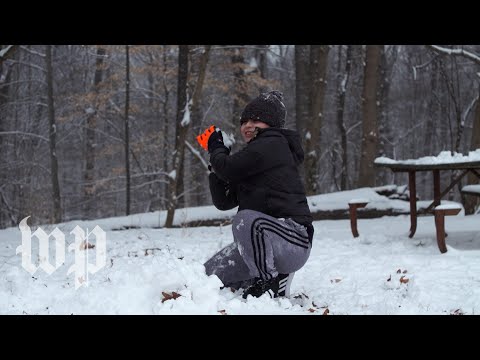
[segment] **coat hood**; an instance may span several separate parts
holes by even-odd
[[[257,136],[264,136],[268,137],[273,136],[283,136],[287,141],[289,145],[290,151],[292,152],[296,165],[300,165],[304,160],[304,152],[301,144],[301,140],[299,135],[296,131],[288,129],[282,128],[267,128],[265,129],[259,129]]]

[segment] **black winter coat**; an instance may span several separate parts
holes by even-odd
[[[210,162],[215,173],[211,173],[209,177],[210,189],[214,205],[220,210],[228,210],[239,205],[239,211],[246,209],[255,210],[277,218],[290,218],[308,228],[309,232],[313,231],[311,226],[312,218],[306,199],[305,190],[298,172],[297,167],[303,162],[304,154],[298,133],[292,130],[275,128],[259,129],[257,136],[250,141],[244,149],[230,156],[229,150],[223,147],[215,149],[210,156]]]

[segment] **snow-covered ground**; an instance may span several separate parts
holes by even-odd
[[[156,227],[161,221],[162,214],[148,214],[86,222],[77,221],[61,224],[57,227],[66,235],[66,248],[75,241],[70,233],[76,225],[91,231],[96,224],[105,229],[107,243],[106,266],[88,277],[88,285],[75,289],[74,273],[66,274],[75,260],[74,252],[65,250],[65,263],[48,276],[41,268],[31,275],[22,266],[22,254],[16,254],[17,247],[23,243],[19,228],[0,230],[0,314],[303,314],[307,315],[340,314],[480,314],[480,215],[465,216],[461,215],[446,218],[448,252],[441,255],[436,243],[433,217],[419,217],[417,233],[413,239],[408,238],[409,216],[387,217],[376,219],[360,219],[358,223],[360,238],[353,239],[348,220],[326,221],[315,221],[314,245],[309,262],[294,276],[291,299],[250,298],[243,301],[240,293],[220,288],[222,284],[216,276],[206,277],[202,264],[217,251],[232,241],[231,226],[165,229]],[[196,212],[204,218],[219,214],[211,206],[198,209],[187,209],[190,216]],[[32,255],[38,266],[38,242],[33,239]],[[87,250],[91,263],[95,263],[96,248]],[[178,222],[187,217],[185,213],[177,212]],[[48,234],[55,226],[42,227]],[[362,199],[364,194],[348,194]],[[54,254],[54,246],[50,246],[50,254]],[[165,300],[172,295],[177,298]]]

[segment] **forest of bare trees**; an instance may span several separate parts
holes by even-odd
[[[433,155],[445,150],[466,153],[480,147],[480,46],[381,45],[50,45],[0,45],[0,228],[15,226],[26,216],[32,216],[32,223],[53,223],[77,219],[89,219],[168,209],[166,226],[171,226],[176,208],[211,204],[208,187],[207,168],[208,156],[195,142],[195,136],[213,124],[236,136],[233,152],[242,146],[238,133],[240,113],[245,105],[262,90],[278,89],[284,93],[287,107],[287,127],[299,130],[304,142],[306,161],[302,170],[308,194],[319,194],[367,186],[407,183],[406,174],[396,174],[373,166],[373,160],[379,156],[402,159]],[[417,194],[424,199],[432,199],[430,173],[422,173],[418,175]],[[470,213],[476,205],[475,199],[462,199],[458,187],[450,193],[450,198],[464,203]],[[471,178],[463,182],[475,183],[479,179]]]

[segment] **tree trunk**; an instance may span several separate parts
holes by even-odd
[[[337,95],[337,125],[341,140],[340,139],[341,155],[341,176],[340,188],[342,191],[348,189],[348,150],[347,133],[344,119],[345,103],[346,91],[350,75],[352,58],[352,46],[347,45],[345,70],[344,71],[341,64],[342,54],[342,45],[339,45],[339,61],[337,69],[339,75]]]
[[[98,108],[99,102],[98,100],[99,86],[102,81],[103,73],[103,68],[104,58],[106,51],[104,47],[98,45],[97,48],[95,66],[94,85],[93,90],[95,97],[92,104],[93,108],[88,110],[88,114],[86,127],[85,166],[85,173],[84,200],[85,202],[84,213],[87,219],[91,216],[96,217],[97,213],[91,214],[96,207],[93,203],[95,196],[95,187],[94,183],[95,177],[95,156],[96,146],[95,135],[97,124]]]
[[[381,156],[388,156],[386,141],[390,136],[390,125],[388,120],[389,102],[388,104],[390,85],[389,72],[389,67],[386,50],[385,46],[380,46],[380,59],[379,68],[377,108],[378,112],[378,142],[376,155]],[[388,184],[388,178],[392,172],[387,169],[379,169],[376,174],[376,184],[384,185]]]
[[[3,54],[0,57],[0,109],[1,109],[5,109],[4,106],[7,103],[11,70],[10,66],[4,66],[3,64],[7,59],[13,55],[17,46],[16,45],[0,46],[0,54]],[[0,132],[4,132],[4,123],[6,116],[4,110],[0,111]],[[0,153],[3,153],[1,148],[2,144],[2,137],[0,134]]]
[[[246,75],[244,70],[245,64],[244,56],[245,48],[234,49],[234,54],[232,55],[231,60],[233,68],[234,84],[234,92],[233,96],[234,98],[232,115],[232,120],[231,125],[229,131],[233,133],[239,128],[240,124],[240,117],[243,110],[249,101],[250,99],[247,91],[248,87],[246,81]]]
[[[125,86],[126,90],[125,95],[125,113],[124,118],[125,134],[124,132],[125,138],[124,140],[125,144],[125,162],[126,184],[126,215],[129,215],[131,206],[130,201],[130,195],[131,197],[130,188],[130,167],[129,154],[130,150],[129,145],[129,117],[130,95],[130,66],[129,45],[125,45],[126,57],[126,71]]]
[[[9,99],[9,95],[10,83],[12,71],[11,67],[3,64],[7,57],[12,55],[16,46],[10,44],[8,47],[0,46],[0,53],[4,54],[0,58],[0,110],[0,133],[5,131],[5,125],[7,117],[5,109]],[[13,215],[12,210],[6,201],[7,195],[2,192],[0,187],[0,202],[1,206],[0,217],[0,226],[10,221],[13,226]],[[7,177],[5,172],[0,170],[0,185],[5,185]],[[8,154],[7,149],[3,149],[3,136],[0,134],[0,154]]]
[[[168,162],[170,151],[171,145],[169,140],[171,139],[170,134],[173,129],[170,129],[169,110],[169,101],[170,91],[167,82],[168,62],[167,53],[168,55],[168,50],[165,45],[162,52],[163,58],[163,85],[165,96],[163,103],[163,116],[164,120],[163,137],[163,168],[165,172],[170,167]],[[168,208],[169,188],[167,184],[164,188],[164,208]],[[176,136],[176,133],[173,135]]]
[[[309,90],[309,63],[310,49],[308,45],[294,45],[295,76],[295,96],[296,128],[301,137],[303,150],[305,150],[306,140],[308,134],[306,133],[307,121],[309,114],[310,103]],[[305,178],[305,166],[301,166],[299,169],[301,177]]]
[[[375,170],[373,164],[375,158],[377,154],[377,142],[378,144],[377,127],[378,116],[377,109],[377,103],[379,70],[381,51],[381,46],[377,45],[367,45],[366,52],[365,71],[365,75],[363,93],[363,116],[362,127],[363,131],[361,147],[361,156],[360,163],[358,187],[370,187],[375,186]]]
[[[173,157],[173,170],[170,175],[169,180],[169,197],[165,227],[170,228],[173,226],[174,216],[177,205],[177,199],[179,195],[177,192],[177,184],[181,166],[183,165],[183,161],[185,149],[185,144],[186,136],[190,123],[188,108],[187,100],[188,100],[187,92],[188,88],[188,45],[179,45],[178,68],[177,103],[177,117],[176,119],[178,131],[176,137],[176,145]]]
[[[312,195],[318,193],[318,180],[319,164],[321,151],[320,147],[321,131],[323,120],[324,102],[326,86],[326,70],[328,62],[329,45],[311,45],[310,54],[310,104],[309,115],[307,119],[307,126],[306,131],[309,136],[306,136],[305,151],[306,155],[305,160],[305,183],[307,195]]]
[[[257,61],[259,74],[262,79],[267,79],[268,64],[267,57],[267,53],[269,46],[270,45],[258,45],[258,49],[256,49],[255,53],[255,57]],[[260,87],[260,92],[264,92],[268,91],[268,87],[264,85]]]
[[[480,83],[478,88],[479,96],[476,105],[472,128],[472,135],[470,149],[473,151],[480,148]],[[470,214],[474,213],[475,209],[480,203],[480,197],[474,196],[466,196],[465,207],[466,214]],[[470,172],[467,177],[468,184],[480,184],[480,179]]]
[[[52,45],[46,45],[46,54],[45,58],[46,64],[47,99],[47,101],[49,124],[49,141],[51,169],[52,194],[53,198],[53,223],[60,223],[62,219],[61,201],[59,180],[58,175],[58,162],[56,146],[56,126],[54,102],[53,77],[52,52]]]
[[[201,104],[204,82],[206,74],[207,66],[210,54],[211,45],[206,45],[203,53],[199,61],[199,65],[198,74],[192,98],[192,128],[200,134],[201,130],[200,129],[201,122],[203,115]],[[202,165],[195,161],[195,169],[192,175],[192,183],[203,188],[200,184],[204,183],[206,187],[205,177]],[[196,205],[204,204],[204,196],[202,192],[197,191],[197,194],[195,198]]]
[[[299,133],[305,137],[302,139],[304,150],[305,148],[305,140],[307,124],[307,120],[309,115],[310,102],[309,91],[309,72],[310,74],[309,63],[310,49],[308,45],[295,45],[295,66],[296,78],[295,82],[296,92],[296,126]]]

